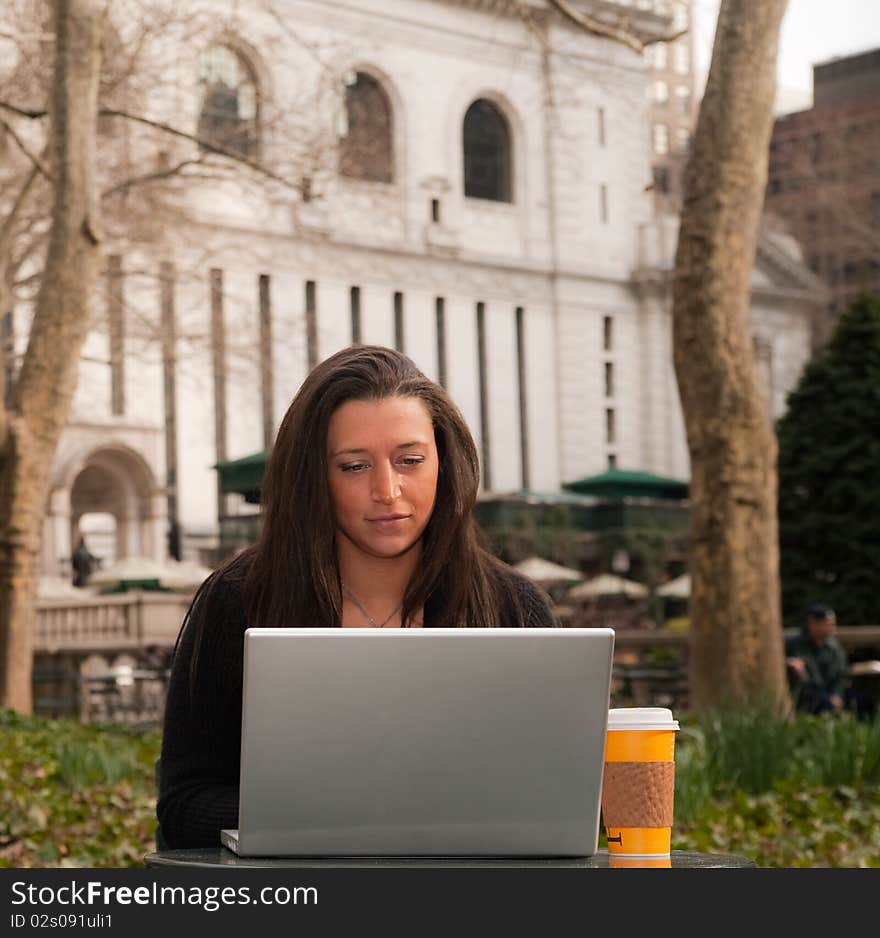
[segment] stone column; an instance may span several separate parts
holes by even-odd
[[[48,512],[44,522],[39,573],[43,575],[69,577],[73,574],[70,561],[73,550],[71,539],[71,514],[70,489],[58,487],[50,493]]]

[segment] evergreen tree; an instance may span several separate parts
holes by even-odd
[[[798,384],[788,397],[788,408],[778,425],[779,455],[779,529],[784,624],[799,625],[809,602],[826,602],[835,608],[841,624],[880,624],[880,295],[864,294],[841,317],[829,346],[808,364]]]

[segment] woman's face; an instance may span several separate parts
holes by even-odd
[[[327,438],[328,483],[338,532],[360,551],[373,557],[390,559],[404,554],[419,542],[434,508],[439,465],[432,421],[425,404],[417,397],[393,397],[380,400],[352,400],[339,406],[330,419]]]

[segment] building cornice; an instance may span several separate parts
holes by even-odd
[[[205,221],[189,224],[190,233],[204,231],[206,236],[245,235],[253,241],[257,237],[261,246],[254,252],[268,264],[273,257],[284,256],[291,268],[318,274],[320,269],[330,269],[357,282],[360,278],[399,284],[404,280],[432,284],[439,288],[453,281],[476,293],[485,293],[487,297],[507,298],[513,293],[529,301],[544,301],[552,281],[580,283],[632,292],[637,288],[634,278],[623,271],[618,277],[612,273],[565,266],[554,268],[548,263],[525,258],[460,253],[454,256],[428,252],[411,245],[378,245],[374,242],[329,237],[305,232],[290,234],[274,234],[245,226]],[[224,251],[220,249],[217,264],[222,267]]]
[[[772,270],[777,272],[792,285],[793,289],[809,294],[818,305],[825,305],[829,300],[828,290],[824,282],[819,278],[802,262],[794,258],[781,247],[777,245],[769,233],[763,228],[759,231],[756,258],[761,260]]]
[[[820,308],[824,308],[827,304],[826,288],[820,281],[818,288],[807,288],[800,286],[769,284],[752,284],[750,288],[751,297],[758,299],[780,301]],[[640,293],[671,298],[673,286],[674,271],[663,268],[638,268],[633,273],[632,282]],[[758,257],[762,257],[759,251]]]

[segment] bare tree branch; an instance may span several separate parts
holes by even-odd
[[[22,152],[32,163],[35,169],[44,176],[47,180],[51,181],[52,177],[50,171],[39,157],[30,151],[11,125],[0,116],[0,124],[10,136]]]
[[[54,42],[55,38],[55,34],[42,32],[38,33],[23,33],[9,32],[4,29],[0,29],[0,38],[12,40],[16,42],[30,41],[41,42]]]
[[[107,198],[138,185],[169,178],[174,176],[187,166],[204,164],[202,159],[187,159],[180,161],[174,165],[167,168],[127,179],[102,193],[101,198]]]
[[[7,242],[12,239],[16,222],[33,184],[40,172],[36,164],[31,170],[19,191],[0,229],[0,258],[5,257],[8,249]]]
[[[0,108],[21,116],[34,119],[48,116],[48,111],[45,109],[38,110],[22,108],[0,99]]]
[[[194,142],[219,155],[225,156],[276,182],[301,194],[303,185],[299,182],[293,182],[275,173],[260,163],[243,156],[234,151],[222,147],[212,140],[174,127],[166,123],[148,118],[123,110],[103,108],[98,112],[102,116],[116,116],[152,127],[174,136]]]

